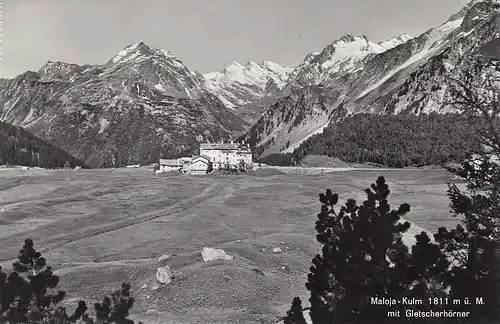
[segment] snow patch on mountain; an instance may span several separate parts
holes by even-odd
[[[113,63],[115,63],[119,61],[135,50],[139,45],[141,43],[135,43],[126,47],[118,53],[117,54],[112,60]]]
[[[474,33],[475,28],[472,28],[470,31],[466,32],[462,32],[457,36],[465,37],[469,36],[473,31]]]
[[[105,118],[103,118],[99,120],[100,129],[98,133],[100,134],[104,132],[109,125],[111,123]]]

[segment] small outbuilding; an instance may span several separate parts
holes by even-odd
[[[209,157],[202,155],[200,156],[194,156],[191,160],[189,167],[189,173],[192,174],[196,175],[201,174],[206,174],[210,171],[211,167],[211,162]]]
[[[193,157],[182,157],[178,159],[178,164],[181,165],[183,170],[186,171],[189,169],[189,166],[191,162],[192,158]]]
[[[177,171],[178,172],[181,170],[182,166],[177,159],[161,159],[159,160],[160,168],[159,172],[173,172]]]

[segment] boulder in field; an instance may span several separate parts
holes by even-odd
[[[282,251],[280,247],[273,248],[273,253],[281,253]]]
[[[156,275],[157,281],[161,283],[162,284],[168,284],[172,282],[173,280],[173,275],[169,265],[168,267],[168,265],[164,267],[158,267]]]
[[[202,254],[203,261],[207,262],[217,260],[230,260],[234,259],[234,257],[226,254],[222,249],[217,249],[205,247],[202,250],[201,254]]]
[[[170,255],[166,254],[164,255],[163,255],[159,257],[158,258],[159,263],[161,261],[166,260],[170,258]]]

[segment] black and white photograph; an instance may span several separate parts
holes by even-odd
[[[500,324],[500,0],[0,0],[0,324],[461,324]]]

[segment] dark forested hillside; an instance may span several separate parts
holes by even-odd
[[[338,158],[346,162],[352,162],[363,163],[370,162],[392,167],[419,166],[459,162],[469,154],[478,151],[480,146],[476,129],[470,127],[465,118],[455,114],[442,114],[433,113],[417,115],[394,115],[360,114],[350,116],[339,122],[329,125],[322,134],[315,135],[307,140],[291,154],[267,156],[262,158],[258,161],[269,164],[288,165],[296,163],[307,155],[326,155]]]
[[[86,167],[83,163],[66,152],[61,149],[42,140],[21,128],[0,121],[0,165],[18,165],[48,168],[59,168],[65,166],[67,161],[71,167],[78,166]]]

